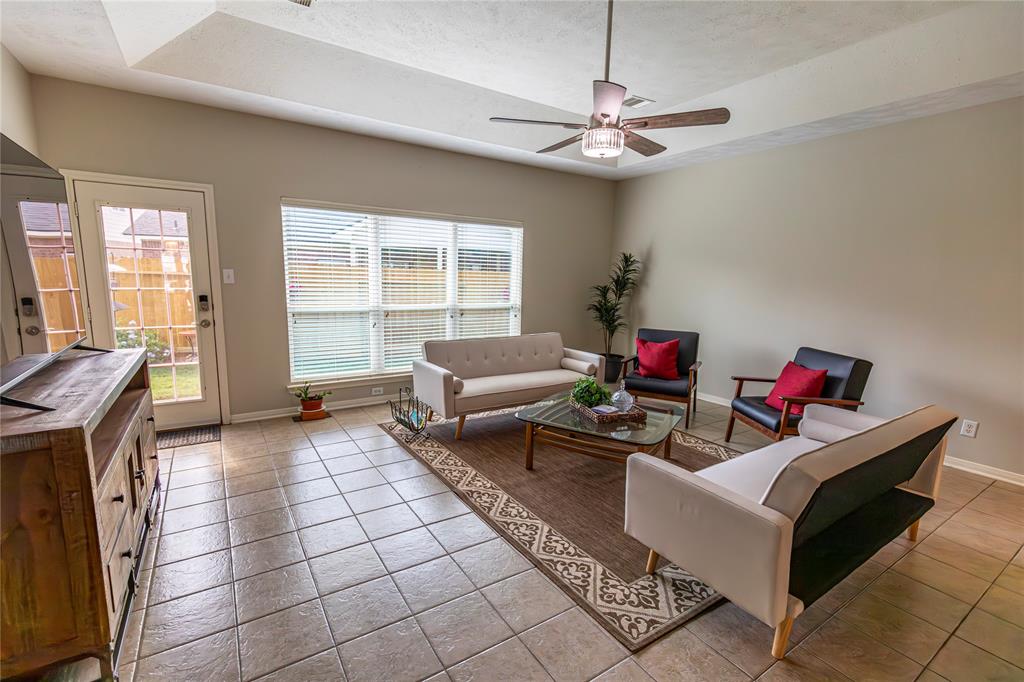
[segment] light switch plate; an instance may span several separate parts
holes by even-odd
[[[972,438],[976,437],[979,424],[977,421],[964,419],[961,426],[960,435],[965,437]]]
[[[223,269],[223,284],[235,284],[235,274],[233,269]]]

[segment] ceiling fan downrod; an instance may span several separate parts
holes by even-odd
[[[613,10],[613,0],[608,0],[606,34],[606,42],[604,66],[604,81],[610,81],[610,66],[611,46],[612,32]]]

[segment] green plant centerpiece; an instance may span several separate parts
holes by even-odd
[[[625,326],[622,310],[624,303],[637,287],[640,271],[640,261],[630,252],[622,252],[619,256],[611,272],[608,283],[591,286],[592,298],[587,310],[591,312],[594,320],[600,325],[603,333],[604,347],[602,355],[606,358],[605,383],[617,383],[621,372],[623,356],[612,352],[613,339],[619,330]]]
[[[604,404],[608,402],[610,398],[610,393],[604,386],[591,377],[585,377],[576,381],[570,393],[571,400],[579,405],[592,408],[598,405]]]

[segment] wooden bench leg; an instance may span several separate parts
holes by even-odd
[[[652,548],[649,552],[646,568],[646,573],[651,574],[655,572],[657,566],[659,555]]]
[[[920,523],[920,519],[919,519],[909,526],[907,530],[908,539],[913,542],[917,541]]]
[[[725,442],[729,442],[732,436],[734,426],[735,422],[735,413],[730,410],[730,416],[728,421],[726,433],[724,438]]]
[[[773,657],[782,660],[785,656],[787,645],[793,624],[793,617],[788,617],[779,624],[776,628],[772,647],[772,653]]]
[[[461,439],[466,417],[465,415],[459,417],[456,429],[455,436],[457,440]]]

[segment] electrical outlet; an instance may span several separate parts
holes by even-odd
[[[976,437],[979,424],[977,421],[964,419],[961,426],[960,435],[965,437],[972,438]]]
[[[378,396],[383,395],[384,391],[384,387],[375,387],[371,388],[371,395],[374,396]]]

